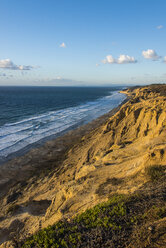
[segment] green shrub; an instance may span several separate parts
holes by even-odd
[[[22,244],[22,248],[80,248],[89,247],[93,248],[100,247],[102,248],[107,247],[127,247],[128,242],[134,230],[139,233],[140,228],[146,224],[144,223],[151,223],[152,220],[157,220],[166,217],[166,208],[162,201],[154,206],[152,204],[154,201],[154,195],[148,197],[140,193],[137,193],[130,196],[122,195],[114,195],[106,202],[101,203],[93,207],[78,215],[69,222],[66,220],[60,221],[53,225],[41,230],[29,238]],[[133,236],[133,240],[135,240],[135,236]],[[157,185],[151,185],[154,187]]]
[[[94,229],[99,229],[97,228],[108,230],[108,229],[116,231],[117,230],[121,230],[122,227],[121,224],[123,217],[127,214],[125,202],[127,201],[127,197],[123,195],[116,195],[111,197],[108,201],[97,205],[93,208],[89,209],[75,217],[71,222],[64,221],[60,221],[54,225],[41,230],[34,235],[27,239],[24,243],[22,247],[25,248],[39,247],[50,248],[57,248],[78,247],[78,245],[84,238],[79,230],[83,230],[84,232],[88,232]]]
[[[113,196],[111,199],[106,202],[99,204],[92,208],[87,210],[83,213],[77,216],[74,221],[77,223],[82,223],[80,224],[87,228],[95,228],[101,226],[108,228],[108,227],[117,228],[116,221],[118,218],[119,217],[124,216],[126,213],[126,207],[123,201],[124,201],[125,197],[121,195],[116,195],[118,196]]]

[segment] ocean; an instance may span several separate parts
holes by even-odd
[[[58,135],[61,133],[87,123],[108,112],[112,109],[116,107],[125,99],[125,95],[118,93],[123,87],[1,87],[0,88],[0,161],[5,159],[12,154],[21,150],[28,146],[47,138],[51,137],[53,135]]]

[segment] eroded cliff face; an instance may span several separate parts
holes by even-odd
[[[107,120],[105,124],[94,130],[82,138],[82,140],[74,145],[67,154],[66,158],[62,163],[58,171],[50,172],[44,177],[32,178],[23,185],[16,185],[1,199],[0,230],[0,239],[1,243],[9,239],[12,232],[23,234],[32,233],[41,228],[52,224],[64,217],[71,218],[78,213],[101,202],[106,200],[114,193],[132,193],[144,184],[149,179],[146,175],[146,167],[154,165],[166,165],[166,96],[155,90],[150,86],[141,88],[128,90],[123,92],[129,96],[130,100],[122,106],[116,114]],[[164,91],[166,91],[166,87],[162,86]]]

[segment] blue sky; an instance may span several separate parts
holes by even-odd
[[[166,14],[166,0],[160,0],[87,0],[60,0],[0,0],[0,85],[95,85],[124,84],[142,84],[166,82]]]

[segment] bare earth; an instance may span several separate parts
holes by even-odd
[[[143,186],[148,180],[145,175],[145,171],[148,166],[157,165],[166,166],[166,85],[161,86],[151,86],[129,89],[122,92],[128,95],[129,100],[118,109],[86,126],[71,132],[56,140],[47,142],[44,146],[34,149],[25,155],[14,159],[4,165],[0,166],[0,242],[3,247],[6,242],[7,248],[13,234],[25,235],[29,233],[33,233],[41,228],[51,225],[63,217],[71,218],[82,211],[108,199],[113,193],[120,193],[131,194]],[[164,223],[166,228],[166,219]]]

